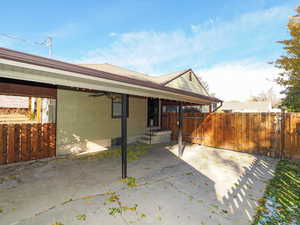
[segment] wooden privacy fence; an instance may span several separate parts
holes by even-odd
[[[254,153],[277,157],[300,159],[300,113],[218,113],[184,113],[183,126],[183,139],[187,142],[196,143],[208,146],[232,150],[249,153]],[[162,128],[172,130],[172,138],[176,140],[178,129],[178,113],[164,113],[162,120]]]
[[[0,164],[4,164],[22,161],[26,161],[31,160],[55,156],[55,149],[56,125],[52,123],[46,123],[44,124],[38,123],[36,124],[0,124]]]

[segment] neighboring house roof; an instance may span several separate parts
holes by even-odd
[[[220,110],[223,110],[235,112],[269,112],[272,110],[271,103],[267,101],[249,101],[245,102],[223,102],[223,104]]]
[[[90,68],[56,60],[25,53],[3,48],[0,48],[0,63],[8,69],[13,67],[16,70],[22,69],[22,72],[12,72],[13,76],[7,73],[1,73],[0,76],[4,77],[52,84],[57,85],[66,85],[70,87],[89,88],[96,90],[108,90],[114,92],[131,94],[143,96],[158,97],[195,103],[206,102],[222,102],[217,98],[208,96],[201,94],[194,93],[189,91],[164,86],[148,80],[143,80],[127,76],[123,76],[119,74]],[[23,72],[28,70],[28,76],[24,77]],[[30,71],[34,71],[34,74],[29,74]]]
[[[28,97],[14,96],[0,95],[0,108],[28,108],[29,106],[29,99]]]

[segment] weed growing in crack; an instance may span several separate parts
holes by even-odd
[[[121,214],[121,208],[119,207],[111,207],[113,208],[109,208],[109,215],[114,216],[118,215],[116,214]]]
[[[133,207],[123,206],[120,200],[119,195],[118,195],[114,192],[110,192],[106,194],[109,194],[110,196],[106,201],[105,199],[105,203],[117,203],[118,205],[118,207],[113,207],[109,208],[109,215],[116,216],[117,214],[121,214],[126,211],[136,211],[138,206],[136,203]]]
[[[78,220],[85,221],[86,219],[86,215],[84,214],[80,214],[82,215],[77,215],[76,218]]]
[[[61,205],[64,205],[73,201],[72,197],[71,199],[68,200],[61,203]]]
[[[61,222],[56,222],[51,225],[65,225]]]
[[[136,178],[132,177],[128,177],[124,179],[122,179],[122,182],[127,184],[128,187],[136,187],[137,186],[136,182]]]

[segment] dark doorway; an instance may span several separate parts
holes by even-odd
[[[148,127],[153,126],[159,126],[159,99],[152,98],[148,98]]]

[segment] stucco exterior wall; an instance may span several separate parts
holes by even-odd
[[[120,137],[121,122],[119,118],[112,118],[111,113],[112,107],[111,99],[105,96],[93,97],[89,97],[89,93],[69,90],[58,89],[57,104],[57,155],[76,153],[87,151],[94,151],[104,149],[111,145],[111,138]],[[140,135],[145,132],[147,124],[147,98],[135,97],[129,96],[129,103],[128,134],[128,142],[133,141]]]
[[[204,89],[199,83],[197,79],[193,73],[192,74],[192,81],[189,80],[189,72],[188,72],[183,75],[172,81],[166,85],[166,86],[174,88],[192,92],[204,95],[207,95],[207,93]]]

